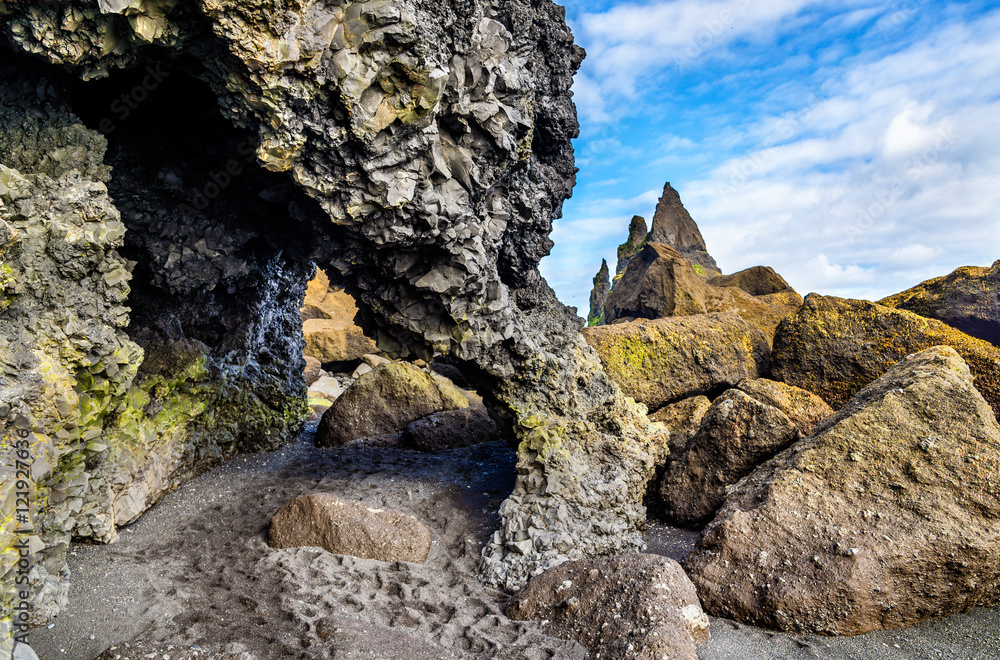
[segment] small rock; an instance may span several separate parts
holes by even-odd
[[[317,359],[311,356],[305,355],[305,363],[304,376],[306,385],[309,386],[316,382],[321,376],[323,372],[322,367],[322,363]]]
[[[330,376],[323,376],[316,381],[309,389],[309,396],[312,397],[325,399],[331,402],[335,401],[342,395],[344,390],[338,379]]]

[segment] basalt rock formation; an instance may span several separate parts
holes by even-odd
[[[588,326],[599,325],[603,324],[604,320],[604,311],[607,297],[611,289],[611,283],[609,269],[606,260],[602,260],[602,264],[593,281],[594,286],[592,290],[589,303]]]
[[[233,451],[271,447],[293,436],[305,414],[300,307],[306,282],[319,264],[358,301],[358,323],[387,353],[407,359],[446,355],[465,364],[494,414],[519,440],[518,484],[501,509],[503,525],[484,552],[482,572],[487,582],[516,589],[533,573],[567,559],[641,549],[642,496],[653,468],[644,449],[651,432],[642,408],[621,394],[579,333],[581,324],[542,281],[536,265],[552,246],[548,233],[575,181],[571,140],[579,131],[569,89],[584,52],[574,46],[561,9],[548,0],[372,0],[367,2],[102,0],[96,3],[1,2],[0,33],[5,59],[28,79],[19,89],[5,70],[0,99],[19,120],[1,122],[8,144],[28,143],[25,156],[3,149],[3,265],[4,380],[0,398],[5,442],[26,431],[36,458],[35,488],[60,496],[34,497],[40,540],[32,544],[44,578],[32,587],[37,622],[56,611],[64,587],[62,554],[73,529],[108,541],[117,522],[139,512],[163,490]],[[13,523],[4,519],[3,551],[14,541]]]
[[[879,301],[883,305],[913,312],[922,316],[939,320],[967,334],[1000,346],[1000,260],[989,267],[962,267],[946,276],[926,281],[912,288]]]
[[[625,271],[631,259],[640,251],[647,241],[649,237],[646,221],[642,216],[635,215],[630,222],[628,240],[617,247],[617,261],[615,279],[616,281]]]
[[[664,187],[663,193],[657,204],[648,240],[652,242],[666,243],[674,248],[690,262],[699,275],[709,278],[722,274],[713,257],[708,253],[705,241],[697,225],[681,202],[680,195],[668,182]]]

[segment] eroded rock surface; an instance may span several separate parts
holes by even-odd
[[[976,386],[996,413],[1000,415],[1000,349],[984,341],[969,336],[943,323],[908,312],[865,301],[843,299],[810,294],[797,312],[785,318],[779,326],[774,341],[772,373],[774,378],[817,394],[835,408],[839,408],[864,387],[875,380],[905,356],[938,345],[947,345],[956,349],[971,368]]]
[[[469,446],[499,439],[498,430],[483,406],[471,406],[433,414],[409,424],[406,429],[403,440],[408,446],[424,451],[439,451]]]
[[[1000,601],[1000,430],[993,412],[973,385],[973,376],[957,352],[949,347],[935,347],[906,358],[862,391],[832,418],[822,423],[811,437],[792,446],[739,482],[684,563],[709,614],[788,631],[843,635],[904,626]]]
[[[713,257],[708,253],[705,241],[697,225],[683,205],[679,193],[667,182],[664,187],[663,193],[657,204],[648,240],[652,242],[666,243],[675,249],[689,261],[701,277],[709,278],[722,274]]]
[[[268,534],[268,544],[275,548],[287,548],[307,546],[321,547],[332,553],[388,562],[402,561],[422,563],[427,559],[431,546],[431,536],[427,528],[412,516],[400,512],[373,508],[361,502],[349,502],[328,494],[316,493],[296,498],[284,504],[272,517]]]
[[[912,288],[879,301],[882,305],[910,311],[925,317],[939,320],[967,334],[1000,346],[1000,260],[989,267],[961,267],[948,275],[926,281]]]
[[[586,646],[594,658],[632,658],[646,660],[669,658],[697,660],[696,646],[709,640],[709,622],[701,607],[695,589],[681,567],[672,559],[648,554],[632,554],[617,557],[593,559],[566,563],[532,579],[508,604],[505,613],[511,619],[543,619],[551,622],[550,632],[566,639],[574,639]]]

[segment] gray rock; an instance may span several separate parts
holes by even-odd
[[[439,451],[499,440],[500,436],[495,424],[490,418],[485,408],[478,406],[471,406],[467,408],[437,413],[411,423],[406,429],[403,440],[404,444],[423,451]]]

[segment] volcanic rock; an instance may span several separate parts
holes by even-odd
[[[708,522],[725,500],[726,490],[762,463],[801,438],[800,432],[784,413],[774,407],[756,400],[740,390],[727,391],[715,401],[705,414],[700,427],[683,453],[668,465],[658,491],[666,518],[681,527],[698,527]]]
[[[617,259],[615,281],[624,273],[631,259],[640,251],[647,241],[648,237],[648,233],[646,221],[643,217],[636,215],[631,219],[629,227],[629,233],[626,242],[618,246],[617,251]]]
[[[935,347],[905,358],[861,392],[833,417],[821,424],[811,437],[796,444],[762,466],[735,487],[684,563],[709,613],[787,631],[845,635],[906,626],[1000,601],[1000,429],[990,408],[973,385],[973,376],[957,352],[948,347]]]
[[[332,553],[387,562],[404,561],[416,563],[425,563],[431,547],[430,531],[412,516],[398,512],[369,507],[361,502],[349,502],[328,494],[317,493],[296,498],[285,503],[272,517],[268,534],[268,544],[275,548],[287,548],[307,546],[321,547]]]
[[[770,267],[760,266],[755,266],[729,275],[722,275],[711,278],[708,282],[711,286],[722,287],[733,287],[738,288],[754,296],[763,296],[771,294],[795,292],[785,280]]]
[[[668,454],[662,458],[672,457],[676,458],[684,451],[700,427],[702,420],[712,404],[711,400],[704,396],[698,395],[664,406],[649,416],[652,421],[664,424],[669,433]],[[657,461],[658,464],[664,461]]]
[[[818,396],[803,389],[768,379],[748,379],[737,384],[737,388],[763,404],[774,407],[786,415],[804,437],[810,435],[817,424],[834,414],[834,410]]]
[[[457,387],[442,377],[429,374],[405,362],[384,364],[363,375],[337,399],[333,406],[323,415],[316,436],[316,446],[334,447],[365,438],[403,432],[410,423],[437,412],[469,407],[468,400]]]
[[[990,267],[962,267],[948,275],[926,281],[912,288],[879,301],[882,305],[910,311],[925,317],[939,320],[969,335],[1000,346],[1000,259]]]
[[[344,388],[341,383],[337,378],[330,376],[323,376],[310,386],[308,392],[310,397],[321,398],[331,402],[335,401],[344,393]]]
[[[602,260],[602,264],[593,281],[593,287],[590,298],[589,304],[588,325],[601,325],[604,321],[604,310],[607,297],[611,289],[611,285],[608,266],[606,260]]]
[[[733,313],[678,317],[588,328],[583,331],[588,342],[597,352],[605,369],[626,394],[654,410],[688,397],[725,390],[745,379],[765,376],[769,369],[769,348],[767,339],[762,332]]]
[[[671,246],[687,259],[701,277],[710,278],[721,274],[713,257],[709,254],[703,237],[697,225],[683,205],[678,192],[667,182],[656,208],[649,237],[650,242],[666,243]]]
[[[939,321],[924,318],[913,313],[863,301],[826,297],[811,293],[797,312],[785,318],[778,327],[774,342],[772,374],[775,379],[810,391],[820,396],[835,409],[841,407],[855,394],[884,373],[905,356],[938,345],[951,346],[959,352],[972,370],[977,388],[996,413],[1000,414],[1000,349],[986,342],[969,336]]]
[[[303,373],[305,382],[308,387],[317,381],[321,376],[323,371],[321,362],[315,358],[309,356],[305,356],[305,368]]]
[[[508,603],[505,614],[514,620],[543,619],[550,622],[549,632],[565,639],[574,639],[587,646],[594,658],[627,658],[639,660],[659,660],[663,658],[697,660],[696,647],[710,639],[708,618],[703,612],[693,585],[676,562],[668,558],[647,554],[631,554],[623,556],[568,562],[535,577]]]
[[[470,406],[465,408],[436,413],[408,425],[403,438],[404,444],[423,451],[439,451],[463,447],[498,440],[500,437],[495,424],[483,406]]]
[[[303,331],[306,343],[305,355],[318,359],[321,363],[354,361],[377,350],[375,343],[365,335],[361,329],[349,321],[329,319],[312,319],[303,322]]]

